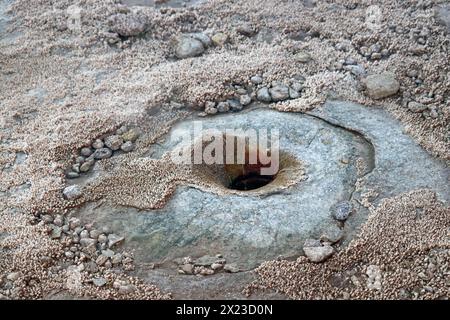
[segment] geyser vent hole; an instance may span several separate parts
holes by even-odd
[[[261,175],[255,172],[249,172],[251,173],[241,175],[233,179],[229,185],[229,189],[245,191],[258,189],[270,183],[274,180],[275,176],[269,175]]]

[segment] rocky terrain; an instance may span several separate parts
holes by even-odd
[[[173,298],[382,299],[448,299],[450,295],[450,186],[450,4],[442,0],[384,1],[252,1],[38,0],[31,6],[24,0],[0,0],[0,299],[169,299]],[[226,128],[229,124],[245,128],[280,127],[282,147],[282,169],[271,183],[252,191],[233,190],[218,177],[223,173],[207,166],[191,169],[171,163],[166,155],[181,145],[169,138],[176,130],[185,130],[197,119],[212,128]]]

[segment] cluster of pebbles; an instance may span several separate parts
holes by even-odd
[[[193,260],[191,257],[186,257],[179,259],[173,260],[178,266],[178,273],[184,275],[193,275],[206,276],[211,275],[222,272],[232,273],[236,273],[241,271],[236,264],[233,263],[227,264],[226,261],[220,253],[215,256],[206,255]]]
[[[135,146],[135,142],[139,137],[141,133],[139,129],[134,127],[129,128],[126,126],[121,126],[114,134],[96,139],[90,146],[82,147],[74,163],[66,174],[67,178],[72,179],[78,178],[83,174],[88,173],[93,167],[96,161],[110,158],[114,155],[122,153],[128,153],[134,150]]]
[[[305,79],[300,76],[290,79],[287,84],[275,81],[268,85],[264,84],[263,76],[257,75],[251,77],[246,84],[236,84],[232,85],[232,88],[235,93],[233,97],[224,101],[217,102],[209,101],[205,103],[204,110],[205,111],[200,114],[201,116],[212,115],[219,113],[225,113],[230,111],[234,112],[239,111],[254,101],[258,101],[264,103],[269,103],[285,101],[291,99],[296,99],[300,97]]]
[[[35,224],[39,223],[45,225],[50,238],[61,243],[64,249],[62,264],[71,267],[76,267],[77,270],[85,272],[90,275],[90,281],[94,286],[101,287],[107,285],[108,281],[103,275],[107,270],[115,270],[130,271],[134,269],[134,260],[132,254],[117,249],[124,242],[124,237],[118,235],[112,232],[108,227],[96,228],[91,224],[82,224],[80,219],[73,217],[69,218],[61,215],[37,214],[34,219]],[[113,287],[119,290],[119,293],[130,293],[130,288],[124,284],[115,284],[114,282]]]
[[[337,244],[342,239],[343,235],[343,226],[345,222],[354,210],[352,203],[349,201],[344,201],[339,203],[332,209],[332,213],[333,217],[337,222],[340,226],[333,232],[326,234],[322,235],[320,239],[307,239],[303,246],[303,251],[305,255],[311,262],[318,263],[325,261],[332,256],[335,252],[333,245]]]

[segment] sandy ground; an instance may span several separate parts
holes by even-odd
[[[138,149],[147,147],[168,130],[173,122],[188,113],[201,111],[206,101],[223,99],[231,94],[230,84],[248,82],[251,76],[262,74],[265,82],[286,81],[299,75],[305,77],[305,88],[301,98],[274,104],[275,109],[298,112],[320,107],[327,98],[340,99],[385,108],[401,121],[410,135],[431,154],[446,161],[450,161],[449,54],[449,31],[441,9],[446,1],[411,1],[407,3],[392,1],[209,1],[197,8],[157,9],[146,7],[128,9],[113,1],[34,1],[17,0],[4,14],[12,14],[7,37],[0,45],[0,182],[0,295],[5,298],[41,298],[57,296],[104,298],[171,298],[151,285],[130,277],[123,272],[100,271],[112,283],[121,279],[135,286],[132,292],[118,292],[117,286],[96,287],[86,280],[92,276],[77,265],[68,265],[63,256],[62,244],[49,238],[44,223],[33,224],[34,216],[41,213],[65,215],[73,204],[64,200],[60,191],[66,186],[65,171],[80,148],[124,124],[138,125],[147,135],[139,142]],[[271,288],[293,298],[449,298],[449,242],[450,209],[436,199],[433,193],[425,190],[405,194],[386,200],[376,208],[367,203],[372,213],[357,239],[347,248],[324,264],[311,264],[301,258],[294,262],[282,261],[264,263],[257,271],[260,279],[245,290],[250,294],[254,288]],[[372,100],[365,95],[360,77],[347,71],[341,64],[350,56],[370,74],[391,71],[400,83],[399,94],[381,100]],[[181,33],[202,32],[211,36],[221,31],[229,37],[226,45],[211,47],[198,58],[178,60],[173,56],[173,39]],[[138,36],[120,38],[111,31],[111,17],[120,13],[127,13],[146,23],[146,32]],[[360,51],[375,44],[388,51],[382,59],[366,59]],[[407,106],[412,99],[428,106],[423,113],[412,112]],[[170,192],[164,179],[157,183],[156,199]],[[238,28],[249,25],[258,33],[250,38],[240,34]],[[81,25],[73,24],[73,9],[70,4],[81,8]],[[295,54],[307,51],[313,62],[299,64]],[[140,180],[136,187],[155,188],[155,182]],[[114,178],[111,183],[128,183],[125,173]],[[95,200],[108,192],[107,188],[93,193],[89,200]],[[172,110],[173,101],[186,105],[184,111]],[[376,20],[371,24],[367,22],[374,10]],[[143,177],[152,167],[142,167]]]

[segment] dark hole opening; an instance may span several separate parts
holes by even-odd
[[[274,180],[274,176],[268,175],[261,175],[255,172],[250,172],[250,173],[239,176],[233,179],[229,187],[231,189],[244,191],[253,190],[260,188],[268,184]]]

